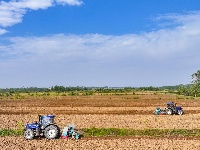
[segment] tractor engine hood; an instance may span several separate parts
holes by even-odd
[[[182,110],[182,107],[178,106],[175,108],[178,110]]]
[[[39,127],[39,124],[37,123],[30,123],[26,125],[26,127],[31,129],[35,129]]]

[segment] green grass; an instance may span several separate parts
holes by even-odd
[[[17,125],[18,129],[0,129],[0,136],[18,136],[23,135],[24,130],[23,123],[21,120],[17,122]]]
[[[83,130],[85,133],[84,137],[85,136],[89,136],[87,137],[94,136],[100,137],[103,136],[144,136],[157,137],[170,136],[174,136],[191,137],[195,137],[200,136],[200,129],[194,129],[190,130],[186,129],[146,129],[142,130],[134,129],[127,129],[109,128],[87,128],[89,129],[83,129]]]
[[[21,130],[17,130],[5,129],[0,129],[0,136],[18,136],[23,135],[23,132]]]
[[[137,129],[128,129],[110,128],[84,128],[86,129],[81,129],[85,132],[84,136],[87,137],[97,137],[116,136],[134,136],[141,137],[139,136],[156,137],[162,137],[170,136],[189,137],[200,137],[200,129],[191,129],[193,130],[185,129],[145,129],[141,130]],[[0,136],[22,136],[23,134],[23,130],[19,129],[18,130],[4,129],[0,129]]]

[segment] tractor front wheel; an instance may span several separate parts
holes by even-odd
[[[34,138],[34,134],[33,130],[30,129],[26,129],[24,132],[24,138],[27,140],[32,140]]]
[[[183,115],[183,110],[178,110],[177,114],[178,112],[178,115]]]
[[[53,139],[57,138],[59,134],[59,130],[58,126],[54,125],[49,125],[51,126],[48,126],[45,128],[44,135],[47,139]]]
[[[174,114],[173,113],[172,109],[167,109],[166,112],[166,114],[170,115]]]

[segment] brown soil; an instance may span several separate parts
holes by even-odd
[[[173,101],[177,103],[177,105],[180,105],[184,107],[200,107],[200,101],[198,100],[193,100],[188,98],[190,97],[181,97],[181,99],[174,95],[160,94],[153,95],[149,94],[151,95],[134,95],[112,96],[77,96],[79,97],[73,96],[66,96],[54,97],[50,96],[37,97],[26,99],[18,100],[7,100],[1,99],[0,102],[0,107],[7,107],[5,106],[12,107],[153,107],[161,106],[159,107],[165,107],[165,103],[169,101]]]
[[[75,124],[77,128],[89,128],[93,127],[100,128],[123,128],[146,129],[189,129],[200,128],[200,100],[189,99],[188,97],[165,94],[136,94],[138,95],[133,95],[111,96],[113,95],[102,96],[98,95],[94,96],[59,96],[55,97],[51,96],[31,97],[23,100],[14,100],[0,99],[0,128],[14,129],[18,128],[17,124],[21,121],[25,124],[29,122],[37,121],[38,114],[55,114],[56,116],[55,121],[61,129],[71,123]],[[148,138],[144,137],[136,138],[129,137],[121,138],[84,138],[78,141],[56,139],[58,140],[46,140],[46,139],[27,141],[22,137],[0,137],[0,149],[77,149],[200,149],[199,138],[181,138],[181,139],[162,137],[164,138]],[[154,116],[153,112],[158,106],[164,109],[166,101],[173,101],[184,108],[185,114],[181,116],[175,115],[170,116],[162,115]]]
[[[0,137],[0,149],[5,150],[16,149],[14,150],[22,149],[20,150],[27,149],[42,149],[47,150],[51,149],[64,150],[70,150],[75,149],[80,150],[100,150],[104,149],[109,150],[114,149],[123,150],[121,149],[132,150],[161,150],[159,149],[165,150],[182,149],[186,149],[199,150],[200,148],[200,143],[199,139],[186,139],[180,138],[182,139],[166,138],[167,137],[161,138],[145,138],[147,137],[139,138],[128,138],[130,137],[124,138],[89,138],[91,139],[84,138],[80,140],[76,141],[77,140],[65,140],[61,139],[53,140],[48,140],[44,139],[28,141],[26,139],[25,141],[23,137]]]
[[[108,96],[78,96],[80,97],[72,96],[62,96],[58,97],[46,96],[36,98],[36,97],[20,100],[0,100],[0,114],[59,114],[125,114],[132,114],[130,115],[139,114],[145,114],[143,115],[151,114],[158,106],[164,109],[166,101],[173,101],[184,108],[184,110],[187,110],[186,114],[195,114],[200,113],[200,100],[191,100],[187,97],[183,97],[182,96],[180,100],[176,95],[160,94],[153,94],[145,95],[142,94],[138,95]]]

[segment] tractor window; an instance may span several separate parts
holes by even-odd
[[[49,123],[53,123],[54,121],[54,119],[53,118],[49,118]]]
[[[42,124],[49,124],[54,122],[54,119],[52,118],[45,117],[42,122],[44,123]]]
[[[172,103],[168,104],[167,103],[167,107],[171,108],[169,107],[174,107],[174,104]]]

